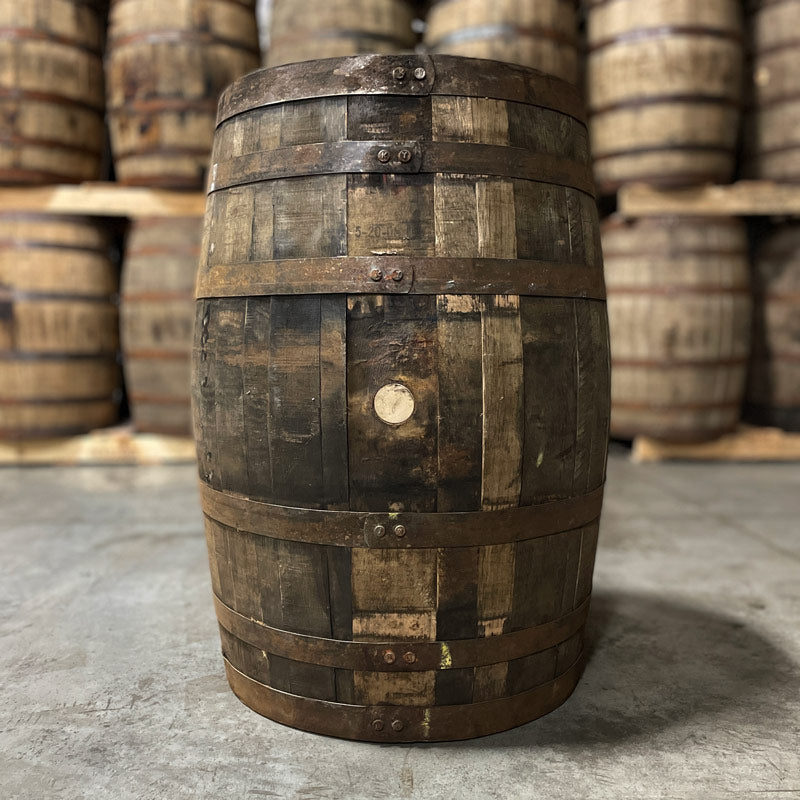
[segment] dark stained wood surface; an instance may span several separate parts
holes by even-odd
[[[409,67],[429,66],[415,90],[381,88],[398,62],[374,57],[279,68],[248,77],[228,91],[221,107],[198,288],[194,389],[196,434],[212,575],[230,681],[248,705],[290,724],[349,737],[385,741],[455,738],[516,725],[550,709],[544,697],[564,699],[579,675],[582,630],[591,582],[605,464],[609,408],[608,340],[597,217],[591,191],[587,137],[572,88],[518,68],[447,58],[434,61],[403,56]],[[318,160],[375,141],[392,150],[386,162]],[[426,147],[451,159],[424,172]],[[297,99],[281,103],[269,94],[285,83]],[[447,708],[464,712],[465,727],[436,714]],[[498,175],[485,158],[501,151],[505,171]],[[343,704],[338,728],[328,717],[330,701]],[[463,710],[485,701],[483,724]],[[470,87],[495,82],[495,91],[470,97]],[[329,97],[313,78],[330,74]],[[509,712],[511,699],[518,697],[525,712]]]

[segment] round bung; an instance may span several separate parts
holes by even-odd
[[[117,363],[118,318],[114,297],[117,290],[116,268],[109,257],[109,239],[103,228],[91,219],[1,212],[0,217],[0,438],[20,438],[72,435],[116,422],[121,380]]]
[[[274,66],[307,60],[372,53],[391,53],[412,50],[418,38],[411,27],[416,13],[413,4],[405,0],[307,0],[301,4],[293,0],[273,0],[272,16],[270,26],[270,46],[266,56],[267,66]]]
[[[609,408],[608,339],[599,236],[585,126],[577,91],[565,82],[519,67],[459,57],[370,56],[283,66],[254,73],[231,87],[221,101],[198,284],[193,375],[195,430],[213,585],[228,677],[235,694],[256,711],[295,727],[346,738],[393,742],[468,738],[513,727],[548,712],[566,699],[578,680],[604,478]]]
[[[243,0],[179,0],[167,3],[156,0],[112,0],[109,22],[109,40],[106,64],[110,135],[117,179],[124,184],[202,190],[212,142],[217,99],[223,88],[236,78],[256,68],[260,59],[253,1]]]
[[[754,313],[753,350],[747,392],[747,418],[753,421],[794,431],[800,431],[800,225],[790,224],[776,228],[757,250],[753,275],[755,304]]]
[[[612,352],[612,435],[625,439],[641,435],[672,441],[695,441],[712,439],[735,428],[740,418],[750,341],[750,316],[752,305],[749,283],[746,229],[743,222],[734,219],[652,218],[629,223],[613,218],[603,224],[603,240]]]
[[[135,428],[139,431],[184,436],[191,435],[190,386],[190,363],[194,317],[194,289],[203,225],[201,217],[177,219],[143,219],[134,221],[128,236],[123,267],[120,315],[123,358],[127,392]]]
[[[782,0],[778,2],[761,1],[752,3],[748,28],[751,32],[752,50],[752,65],[751,106],[746,120],[744,170],[749,177],[786,182],[800,182],[800,37],[796,23],[800,17],[800,0]]]
[[[105,143],[102,55],[104,32],[102,12],[81,0],[0,0],[0,149],[0,183],[46,183],[96,180],[100,177],[101,159]]]
[[[425,44],[432,53],[443,53],[512,62],[535,68],[574,83],[578,82],[577,21],[574,0],[545,0],[541,2],[526,0],[496,0],[490,4],[483,0],[440,0],[428,11]]]
[[[688,185],[707,182],[728,182],[734,169],[742,95],[743,56],[741,14],[738,0],[710,0],[700,3],[690,0],[596,0],[590,4],[588,20],[588,88],[595,173],[600,190],[611,193],[625,182],[644,181],[657,185]]]

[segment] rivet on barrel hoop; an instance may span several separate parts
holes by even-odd
[[[404,727],[403,721],[396,719],[392,721],[391,726],[393,731],[398,732],[402,731]]]
[[[390,664],[394,664],[396,660],[396,654],[391,650],[386,650],[383,655],[383,659],[385,663]]]
[[[398,158],[401,163],[408,163],[412,160],[413,156],[410,150],[406,149],[403,149],[398,152]]]
[[[392,73],[395,80],[403,82],[407,76],[407,72],[405,68],[400,66],[394,68]],[[415,78],[416,76],[416,70],[415,72]]]
[[[413,74],[415,79],[421,81],[425,79],[427,75],[426,69],[419,67],[415,69]]]
[[[392,156],[390,151],[385,149],[380,149],[377,154],[377,159],[382,163],[388,163],[391,159]]]
[[[406,534],[406,529],[404,525],[397,525],[394,529],[395,536],[402,539]]]
[[[385,535],[386,531],[384,525],[377,525],[374,529],[374,533],[376,537],[381,538]]]
[[[382,272],[377,266],[373,266],[368,273],[369,277],[372,281],[377,282],[381,280],[383,276]]]
[[[379,732],[384,729],[384,722],[380,719],[374,719],[372,722],[372,727],[375,731]]]

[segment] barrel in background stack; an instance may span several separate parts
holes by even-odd
[[[577,18],[573,0],[458,0],[437,0],[428,11],[424,44],[432,53],[444,53],[512,62],[535,68],[576,84],[578,80]]]
[[[202,230],[202,218],[162,219],[133,220],[127,242],[120,309],[123,357],[129,404],[135,429],[139,431],[184,436],[191,436],[190,391],[190,361],[194,315],[194,288]]]
[[[258,711],[293,726],[348,738],[388,742],[469,738],[521,724],[563,703],[578,679],[605,470],[608,416],[608,341],[598,224],[582,103],[570,84],[518,67],[448,56],[406,59],[408,73],[420,76],[420,96],[401,96],[396,57],[365,56],[270,69],[234,86],[222,101],[213,161],[219,165],[209,204],[198,286],[193,385],[197,447],[213,586],[229,682],[241,699]]]
[[[746,125],[744,163],[744,172],[747,177],[766,179],[782,182],[800,182],[800,0],[750,0],[749,5],[751,12],[748,22],[752,52],[752,97]]]
[[[258,67],[260,58],[253,0],[111,0],[107,62],[107,90],[112,151],[118,181],[126,184],[189,190],[203,190],[213,135],[218,94],[234,79]]]
[[[417,13],[412,0],[289,0],[274,0],[272,9],[269,51],[266,56],[266,65],[273,66],[305,60],[373,53],[398,53],[413,50],[418,38],[411,25]]]
[[[747,394],[747,419],[760,424],[773,425],[787,430],[800,431],[800,224],[792,223],[775,228],[757,248],[753,274],[755,307],[754,314],[754,343]]]
[[[625,439],[643,435],[671,441],[696,441],[712,439],[735,428],[740,419],[750,347],[751,300],[746,227],[741,220],[730,218],[674,218],[647,218],[629,223],[612,217],[603,224],[603,240],[612,350],[612,435]]]
[[[110,257],[110,237],[106,226],[93,219],[0,212],[0,438],[22,438],[71,435],[115,423],[122,389],[118,362],[117,269]]]
[[[0,179],[0,183],[37,183],[76,182],[99,179],[105,140],[102,56],[104,37],[104,15],[101,4],[77,0],[0,0]]]
[[[591,116],[590,123],[596,177],[601,193],[612,193],[626,182],[641,181],[656,185],[690,185],[708,182],[726,183],[734,174],[743,87],[743,50],[740,0],[588,0],[588,96]]]

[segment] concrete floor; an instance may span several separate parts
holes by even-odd
[[[561,710],[521,729],[482,740],[447,745],[383,746],[349,743],[294,731],[257,716],[234,699],[223,676],[192,468],[62,468],[0,471],[0,553],[0,798],[115,798],[294,798],[301,800],[544,798],[753,798],[768,793],[800,797],[800,466],[668,465],[633,467],[619,452],[612,457],[596,578],[592,622],[593,653],[579,690]]]

